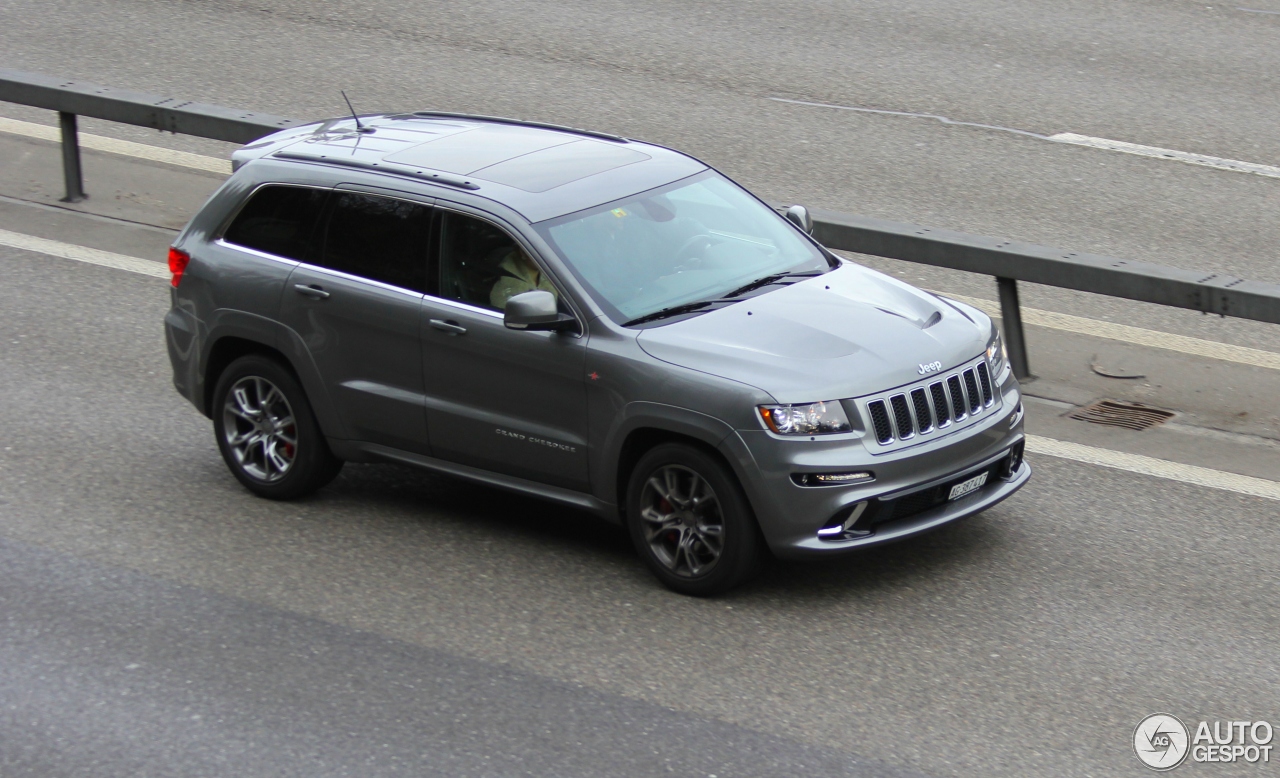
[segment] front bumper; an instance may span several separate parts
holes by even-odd
[[[985,510],[1012,495],[1030,479],[1031,469],[1023,460],[1010,473],[1008,456],[1024,444],[1022,400],[1015,381],[1002,387],[1001,408],[981,422],[925,443],[879,455],[871,453],[858,435],[840,440],[782,440],[768,432],[744,431],[738,434],[744,468],[753,472],[743,480],[761,528],[773,553],[782,559],[827,556],[918,535]],[[874,482],[844,486],[801,486],[792,479],[797,472],[865,471],[875,473]],[[861,502],[865,518],[857,523],[857,532],[843,533],[837,538],[821,537],[817,531],[857,509]],[[972,493],[955,500],[945,500],[950,485],[988,471],[987,483]]]

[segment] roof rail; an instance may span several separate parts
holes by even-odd
[[[446,185],[466,190],[477,190],[481,187],[472,181],[459,176],[392,164],[340,157],[315,154],[306,154],[283,150],[275,152],[272,156],[285,159],[336,165],[366,170],[382,172],[413,178],[428,182]]]
[[[494,116],[435,111],[417,111],[409,115],[424,118],[453,118],[524,126],[576,134],[609,141],[623,143],[629,142],[626,138],[611,134],[590,130],[586,130],[555,124]],[[395,118],[394,115],[388,118]]]

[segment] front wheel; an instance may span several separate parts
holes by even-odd
[[[329,483],[344,464],[330,452],[304,391],[295,377],[276,360],[260,355],[249,355],[236,360],[222,373],[215,389],[212,408],[215,433],[221,454],[232,474],[249,490],[260,496],[272,499],[290,499],[306,495]]]
[[[630,476],[626,500],[627,521],[632,540],[644,562],[665,586],[679,593],[705,597],[729,590],[756,570],[762,546],[759,530],[749,504],[730,469],[713,456],[689,445],[673,443],[658,446],[643,455]]]

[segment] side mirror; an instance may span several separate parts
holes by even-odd
[[[791,205],[784,214],[784,217],[794,224],[807,234],[812,235],[813,229],[813,220],[807,209],[801,205]]]
[[[504,324],[508,329],[529,330],[558,331],[576,329],[577,323],[573,316],[559,312],[555,295],[545,290],[533,290],[512,296],[507,302],[504,313]]]

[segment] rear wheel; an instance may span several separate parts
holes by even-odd
[[[705,597],[729,590],[756,570],[762,547],[759,531],[749,504],[730,469],[713,456],[689,445],[675,443],[659,445],[642,456],[630,477],[626,500],[628,527],[637,552],[662,583],[676,592]]]
[[[277,361],[263,355],[249,355],[236,360],[222,373],[214,393],[213,416],[216,438],[224,460],[234,476],[249,490],[260,496],[272,499],[290,499],[306,495],[329,483],[344,464],[330,453],[303,389],[294,376]]]

